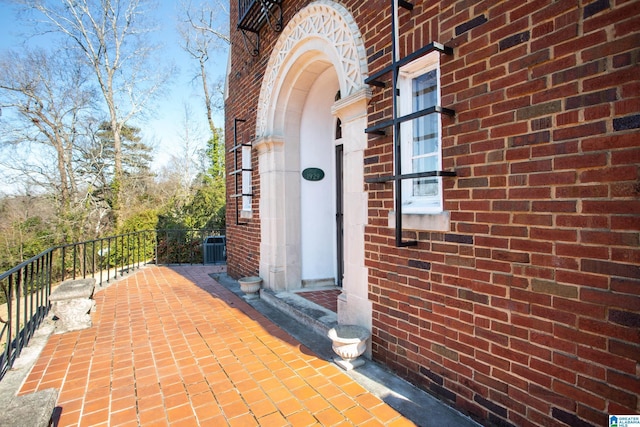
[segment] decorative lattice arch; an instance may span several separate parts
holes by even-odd
[[[282,68],[292,51],[301,44],[308,40],[315,39],[325,40],[327,48],[334,49],[335,57],[340,59],[340,63],[335,65],[340,68],[343,81],[341,85],[343,98],[351,95],[363,87],[367,68],[366,53],[360,32],[350,12],[343,6],[331,0],[318,0],[308,5],[292,18],[282,32],[273,50],[268,63],[262,85],[258,105],[256,131],[256,136],[264,136],[267,129],[268,111],[272,107],[275,85],[281,76]]]

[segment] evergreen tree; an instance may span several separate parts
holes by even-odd
[[[120,212],[122,221],[139,209],[140,202],[150,197],[148,190],[153,177],[150,167],[152,159],[152,148],[143,142],[140,133],[140,128],[128,125],[122,126],[120,135],[122,144],[123,160],[123,173],[121,179],[116,179],[114,164],[114,136],[109,122],[102,122],[90,146],[83,151],[85,171],[89,176],[92,188],[91,194],[95,202],[106,204],[111,212]],[[120,211],[126,205],[128,209]]]

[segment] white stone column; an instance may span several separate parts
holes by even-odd
[[[336,102],[332,108],[332,113],[341,119],[342,127],[342,138],[344,158],[344,240],[345,272],[342,293],[338,300],[338,324],[356,324],[371,330],[372,324],[372,305],[368,298],[368,271],[365,266],[364,253],[364,234],[367,221],[368,203],[367,195],[364,189],[364,153],[367,143],[367,136],[364,131],[367,126],[367,105],[371,97],[371,91],[367,88],[362,88],[351,95]],[[366,353],[370,356],[370,347]]]
[[[281,196],[285,190],[284,153],[284,139],[272,136],[264,136],[253,143],[258,154],[260,182],[260,225],[261,229],[259,274],[263,281],[263,287],[274,290],[283,290],[286,283],[285,277],[286,267],[285,221],[284,202]]]

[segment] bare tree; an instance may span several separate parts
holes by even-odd
[[[67,214],[72,203],[77,202],[78,186],[74,160],[75,148],[83,134],[82,129],[88,118],[94,113],[93,102],[94,94],[87,82],[87,73],[82,63],[70,51],[48,54],[40,49],[21,53],[11,52],[0,59],[0,107],[13,116],[2,118],[2,144],[19,148],[14,152],[22,158],[4,163],[5,167],[18,171],[51,193],[57,200],[58,214]]]
[[[123,162],[121,133],[124,127],[131,118],[142,113],[169,77],[169,70],[162,72],[158,62],[151,64],[152,52],[158,48],[147,37],[153,29],[146,20],[155,3],[149,0],[61,0],[57,1],[35,0],[15,0],[46,18],[42,24],[45,31],[61,34],[84,55],[85,60],[92,70],[107,108],[114,141],[114,167],[116,198],[123,173]],[[121,208],[117,202],[113,209],[117,211]]]
[[[212,84],[207,69],[207,64],[212,54],[223,51],[230,45],[228,26],[228,17],[229,13],[225,5],[220,2],[215,6],[209,1],[204,1],[198,4],[183,3],[182,8],[184,16],[179,26],[179,32],[182,38],[182,49],[198,62],[198,73],[196,78],[200,80],[205,104],[208,123],[213,140],[217,142],[216,134],[218,129],[213,120],[214,99],[222,97],[221,84]]]
[[[204,157],[203,153],[206,140],[206,136],[203,135],[203,130],[192,118],[193,115],[190,107],[185,103],[182,124],[182,132],[179,137],[181,144],[181,153],[173,156],[174,162],[180,166],[182,176],[180,181],[183,188],[187,189],[191,187],[197,175],[201,174],[205,170],[205,166],[202,161]]]

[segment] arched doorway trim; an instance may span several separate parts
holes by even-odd
[[[318,0],[308,5],[292,18],[282,32],[273,50],[268,63],[259,98],[257,116],[256,133],[258,137],[280,133],[274,127],[279,87],[290,66],[297,62],[291,58],[303,56],[303,51],[319,47],[331,61],[338,74],[342,96],[346,97],[355,93],[364,87],[364,80],[367,76],[367,66],[366,53],[360,32],[350,12],[341,4],[328,0]]]
[[[343,285],[343,294],[339,301],[338,318],[341,323],[353,323],[371,328],[371,305],[368,299],[368,274],[364,262],[364,231],[367,220],[367,194],[363,191],[364,153],[367,143],[367,105],[372,93],[364,82],[367,75],[366,55],[361,35],[352,16],[344,6],[329,0],[318,0],[308,5],[289,21],[272,51],[263,79],[258,105],[254,149],[258,152],[260,183],[260,275],[266,288],[276,291],[292,291],[302,287],[301,192],[301,147],[309,142],[309,138],[301,139],[303,112],[314,84],[324,76],[334,76],[327,88],[332,94],[339,90],[341,97],[325,113],[341,119],[344,168],[343,192],[345,196],[343,229],[345,245]]]

